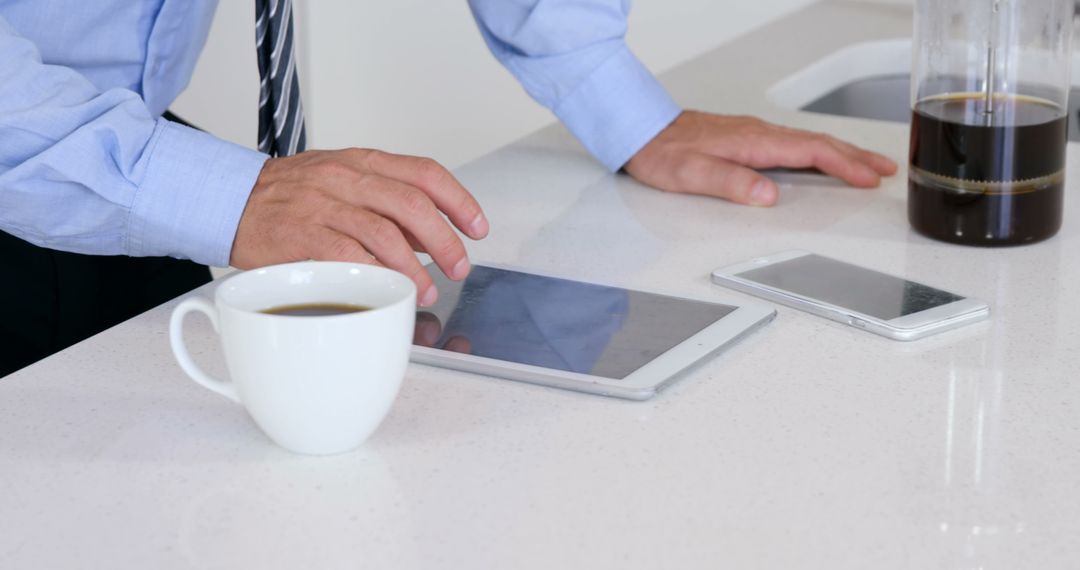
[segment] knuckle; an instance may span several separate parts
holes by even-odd
[[[318,173],[322,176],[335,179],[347,176],[352,173],[352,169],[343,161],[335,157],[330,157],[317,165]]]
[[[388,154],[380,150],[363,148],[354,149],[356,155],[356,159],[370,166],[386,161]]]
[[[295,240],[297,248],[297,259],[309,259],[343,261],[355,258],[360,249],[358,244],[346,235],[334,233],[317,226],[311,226],[305,233],[306,239]]]
[[[356,257],[359,249],[356,243],[352,240],[344,236],[339,236],[330,240],[328,244],[326,253],[333,259],[338,260],[348,260]]]
[[[752,137],[769,136],[768,129],[764,127],[750,124],[740,125],[734,132],[737,136],[744,140],[750,139]]]
[[[369,171],[378,171],[381,165],[385,160],[387,155],[383,152],[375,149],[363,148],[349,148],[351,162],[357,165],[358,169]]]
[[[421,180],[428,184],[435,185],[441,184],[448,176],[448,172],[435,160],[427,157],[422,157],[417,159],[415,166],[416,171]]]
[[[464,249],[457,237],[452,235],[440,240],[430,249],[429,254],[434,257],[446,259],[453,258],[456,260],[464,256]]]
[[[401,236],[400,232],[393,223],[384,218],[376,217],[369,222],[366,229],[370,239],[373,245],[381,249],[393,245]]]
[[[430,199],[421,191],[413,189],[408,189],[403,191],[400,200],[406,215],[417,217],[425,217],[431,214],[434,210],[434,205]]]
[[[472,220],[481,213],[481,209],[478,203],[473,199],[471,195],[467,194],[462,198],[457,207],[458,212],[467,220]]]
[[[351,147],[341,151],[347,158],[354,160],[363,160],[369,157],[373,151],[369,149]]]
[[[410,279],[419,284],[425,288],[432,283],[431,278],[424,267],[417,263],[411,270],[406,271],[406,273]],[[422,289],[419,293],[423,293]]]
[[[356,148],[354,147],[343,150],[343,161],[349,164],[354,169],[359,171],[374,170],[376,165],[380,159],[380,151],[364,148]]]
[[[366,172],[362,172],[360,173],[351,173],[352,178],[351,183],[355,186],[365,188],[370,188],[378,185],[379,178],[376,176]]]
[[[739,124],[741,125],[744,132],[757,132],[765,129],[768,125],[763,119],[755,116],[740,116],[736,118]]]

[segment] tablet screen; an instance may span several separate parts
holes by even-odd
[[[429,266],[441,295],[435,306],[418,310],[415,344],[501,360],[621,380],[642,366],[735,310],[732,306],[690,300],[476,265],[464,282],[449,281],[436,267]]]

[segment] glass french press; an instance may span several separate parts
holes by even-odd
[[[1041,241],[1056,234],[1062,223],[1074,0],[917,0],[914,43],[908,213],[912,228],[929,237],[953,243],[987,246],[1015,245]]]

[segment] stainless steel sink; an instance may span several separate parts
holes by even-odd
[[[897,73],[862,78],[842,85],[802,106],[800,110],[818,113],[908,123],[911,117],[910,94],[910,75],[906,73]],[[1080,89],[1075,88],[1070,92],[1069,107],[1069,141],[1080,141]]]
[[[841,86],[802,106],[800,110],[819,113],[908,123],[911,117],[910,94],[910,74],[891,74],[860,79]]]

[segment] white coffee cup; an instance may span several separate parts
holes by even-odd
[[[225,280],[216,290],[213,303],[202,297],[187,298],[174,309],[170,324],[170,342],[179,365],[196,382],[243,405],[260,428],[276,443],[296,453],[330,454],[348,451],[365,441],[384,419],[398,392],[408,360],[413,335],[416,289],[411,280],[393,270],[361,264],[307,261],[273,266],[241,273]],[[215,379],[203,372],[192,360],[182,338],[183,319],[192,310],[205,313],[220,336],[231,381]],[[266,309],[314,303],[333,303],[365,306],[371,310],[326,316],[291,316],[262,313]]]

